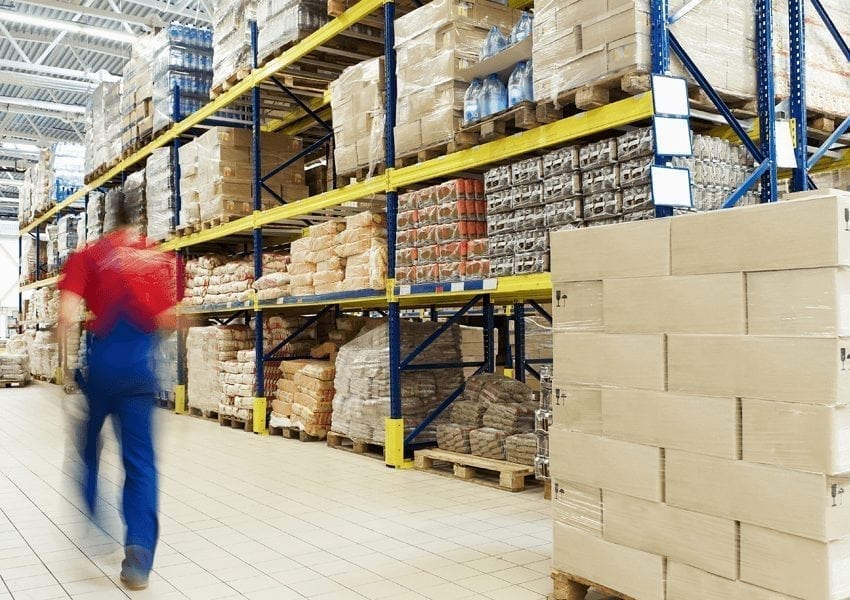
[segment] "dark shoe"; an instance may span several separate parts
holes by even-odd
[[[122,568],[120,576],[122,582],[127,589],[135,591],[147,589],[148,585],[150,566],[150,552],[146,549],[139,546],[128,546],[125,550],[126,557],[122,562]]]

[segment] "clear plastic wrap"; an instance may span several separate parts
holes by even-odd
[[[166,240],[173,232],[176,224],[173,185],[172,148],[161,148],[154,151],[148,158],[145,171],[147,175],[145,195],[146,201],[146,212],[148,216],[147,234],[149,238],[157,240]]]
[[[252,396],[252,385],[227,383],[227,374],[242,371],[242,365],[252,364],[253,360],[251,353],[238,353],[253,348],[253,334],[248,327],[241,325],[198,327],[190,328],[187,337],[187,398],[189,406],[204,411],[235,412],[222,407],[234,406],[234,399],[237,395]]]
[[[251,63],[251,39],[250,22],[256,19],[256,0],[214,0],[212,20],[213,26],[213,87],[218,87],[240,69],[250,69]]]
[[[338,116],[334,121],[334,136],[335,146],[334,153],[335,165],[338,173],[349,174],[360,168],[368,167],[367,175],[371,175],[377,166],[383,164],[385,156],[384,143],[385,103],[384,66],[383,57],[377,57],[346,68],[338,78],[330,84],[332,113]]]

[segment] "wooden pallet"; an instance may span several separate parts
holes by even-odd
[[[327,443],[328,447],[340,449],[359,454],[370,456],[384,460],[384,449],[383,445],[369,441],[357,440],[336,432],[327,432]]]
[[[268,432],[270,436],[280,436],[287,439],[296,439],[302,442],[311,442],[320,441],[324,438],[310,435],[305,431],[297,427],[269,427]]]
[[[369,178],[370,167],[364,166],[349,172],[337,173],[337,187],[343,187],[352,183],[352,181],[361,182]],[[382,163],[371,167],[371,178],[385,174],[385,165]]]
[[[437,449],[426,449],[414,451],[414,460],[416,468],[444,474],[448,471],[435,468],[435,462],[447,463],[452,466],[452,473],[456,477],[492,486],[494,482],[484,477],[487,474],[498,473],[498,487],[515,492],[525,490],[525,481],[528,476],[534,476],[534,468],[505,461],[480,457]]]
[[[23,387],[27,385],[26,381],[21,382],[21,381],[0,380],[0,388],[6,388]]]
[[[502,138],[512,134],[534,128],[551,121],[537,119],[537,103],[526,101],[504,111],[488,117],[461,129],[461,133],[470,133],[476,135],[479,142],[483,143]],[[548,118],[547,114],[544,110],[542,114]]]
[[[32,375],[32,378],[36,380],[48,383],[55,383],[55,377],[48,377],[40,375]]]
[[[444,142],[409,153],[400,156],[396,158],[396,167],[403,167],[424,162],[442,156],[470,148],[478,144],[478,134],[470,132],[457,132],[451,142]]]
[[[605,595],[622,600],[634,600],[634,598],[623,594],[580,577],[555,570],[551,574],[553,581],[553,593],[549,596],[550,600],[584,600],[590,588]]]
[[[108,162],[101,165],[85,176],[84,181],[87,184],[102,176],[108,171],[117,165],[120,159],[121,158],[117,157]]]
[[[220,414],[218,411],[210,410],[204,410],[194,406],[188,406],[188,413],[193,416],[205,419],[214,420],[220,421]]]
[[[235,73],[232,74],[223,81],[211,89],[209,98],[214,99],[230,89],[243,80],[251,73],[251,68],[247,66],[242,66],[237,69]]]
[[[219,413],[218,418],[219,425],[225,427],[230,427],[234,429],[241,429],[247,432],[253,432],[253,420],[240,420],[234,417],[225,416],[220,414]]]
[[[223,215],[204,221],[182,225],[176,227],[173,235],[178,238],[188,236],[198,232],[208,230],[244,217],[246,215]]]
[[[549,123],[564,117],[566,107],[573,106],[580,111],[586,111],[606,105],[625,97],[639,94],[651,90],[650,76],[644,72],[630,69],[607,76],[603,79],[592,84],[560,92],[556,98],[538,101],[536,118],[540,124]]]

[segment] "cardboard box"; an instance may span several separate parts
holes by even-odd
[[[738,401],[734,398],[699,396],[689,396],[660,392],[632,390],[602,389],[602,431],[604,436],[631,442],[665,448],[671,448],[732,459],[738,458]]]
[[[595,227],[550,233],[552,276],[553,281],[587,281],[626,277],[643,277],[670,275],[670,223],[675,219],[659,219],[600,227]]]
[[[850,538],[824,543],[764,528],[742,523],[740,532],[741,548],[741,580],[753,584],[797,597],[830,600],[845,600],[850,592]]]
[[[603,281],[589,281],[565,282],[553,281],[553,296],[552,305],[553,327],[559,330],[592,331],[603,331]]]
[[[687,565],[667,560],[667,600],[798,600],[791,597],[761,588],[739,581],[731,580],[717,576]]]
[[[745,397],[790,402],[825,405],[847,404],[850,399],[850,360],[848,339],[839,338],[703,335],[669,335],[667,339],[668,387],[673,392],[734,397]]]
[[[555,523],[553,543],[553,568],[595,582],[634,598],[645,600],[664,600],[664,561],[662,557],[608,542],[591,534],[560,523]]]
[[[747,273],[748,333],[756,335],[825,336],[850,336],[850,268],[823,268],[819,269],[804,269]]]
[[[661,449],[571,431],[554,424],[550,429],[550,467],[553,478],[618,492],[653,501],[661,501],[663,497],[663,466]]]
[[[608,541],[666,557],[724,577],[736,578],[738,569],[738,529],[735,521],[672,507],[660,502],[651,502],[611,492],[603,491],[604,515],[603,538]]]
[[[605,331],[609,333],[688,333],[745,334],[747,326],[747,300],[744,274],[737,273],[697,276],[627,278],[606,280],[603,285],[603,298]]]
[[[552,401],[553,419],[555,423],[573,431],[596,435],[602,435],[602,389],[592,387],[580,387],[572,385],[561,385],[557,379],[553,383],[553,396]]]
[[[607,386],[664,391],[666,382],[665,335],[633,335],[565,332],[555,331],[554,339],[555,374],[561,381],[590,386]]]
[[[850,265],[850,193],[836,192],[829,196],[713,211],[673,218],[671,227],[672,273],[676,275],[796,269]]]
[[[700,455],[668,449],[665,456],[666,476],[666,500],[669,505],[762,526],[820,541],[829,541],[850,535],[850,502],[844,502],[844,489],[850,489],[850,478],[840,478],[783,469],[776,467]]]
[[[769,464],[798,470],[835,475],[850,472],[850,407],[829,407],[743,398],[742,403],[742,456],[745,461]]]
[[[552,484],[552,513],[554,521],[579,529],[600,538],[603,534],[603,517],[602,490],[600,489],[557,479],[553,479]]]

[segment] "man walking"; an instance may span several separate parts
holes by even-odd
[[[86,248],[70,256],[59,283],[60,295],[59,337],[62,342],[83,301],[93,317],[87,326],[87,376],[81,383],[88,402],[88,416],[82,436],[82,457],[84,465],[83,493],[90,515],[95,516],[96,508],[100,432],[108,415],[117,419],[125,477],[122,502],[122,513],[126,525],[125,558],[122,563],[121,580],[130,590],[146,589],[158,538],[158,488],[152,434],[152,415],[156,376],[153,362],[158,329],[172,329],[176,326],[177,276],[174,256],[157,250],[133,228],[123,199],[114,208],[117,228]]]

